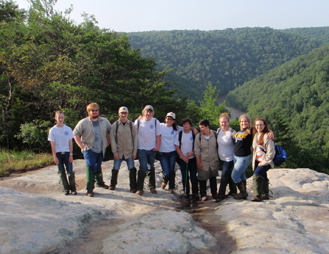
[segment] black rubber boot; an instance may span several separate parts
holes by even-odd
[[[164,189],[165,189],[170,178],[170,176],[163,175],[165,174],[163,173],[162,172],[163,177],[162,178],[161,188]]]
[[[262,176],[253,174],[253,195],[254,197],[250,200],[258,202],[262,201],[263,186],[264,178]]]
[[[141,195],[143,194],[144,181],[146,176],[146,173],[144,172],[138,171],[137,187],[137,191],[136,194]]]
[[[61,184],[62,182],[63,189],[65,193],[65,195],[68,195],[69,193],[70,188],[69,183],[68,183],[66,174],[64,170],[62,171],[58,171],[58,173],[60,178]]]
[[[209,179],[210,183],[211,194],[212,194],[213,199],[216,199],[217,197],[217,180],[215,175],[214,177],[212,177]]]
[[[190,193],[190,189],[189,178],[186,179],[188,180],[182,181],[183,186],[184,196],[188,198]],[[198,182],[195,183],[198,184]],[[193,189],[192,190],[193,192]]]
[[[135,167],[133,169],[132,167],[129,171],[129,175],[130,187],[130,192],[135,193],[137,189],[136,176],[136,171],[137,171]]]
[[[153,167],[150,171],[149,170],[147,175],[149,179],[149,186],[150,190],[154,189],[156,188],[155,179],[155,170]]]
[[[206,181],[199,181],[200,188],[200,192],[201,198],[204,197],[208,196],[207,195],[206,190]]]
[[[247,190],[246,192],[246,187],[245,182],[247,181],[242,181],[236,184],[236,185],[238,188],[240,192],[241,193],[239,193],[235,195],[234,196],[235,199],[246,199],[248,195]]]
[[[169,190],[174,190],[175,188],[175,178],[176,174],[175,171],[173,171],[170,173],[169,180]]]
[[[263,185],[263,190],[262,199],[265,200],[269,200],[270,196],[269,198],[269,181],[265,181],[265,179]]]
[[[225,199],[226,197],[225,195],[226,189],[228,182],[227,178],[222,177],[221,180],[219,190],[217,195],[216,202],[219,202]]]
[[[198,183],[199,182],[195,181],[193,182],[192,183],[192,191],[193,199],[198,200],[199,200],[199,196],[198,191],[199,193]]]
[[[228,180],[229,188],[230,192],[229,190],[228,196],[229,195],[235,196],[233,195],[237,194],[237,189],[236,185],[231,177],[228,177],[230,178],[226,180]]]
[[[111,190],[115,190],[117,183],[118,176],[119,170],[116,170],[112,169],[111,182],[109,189]]]

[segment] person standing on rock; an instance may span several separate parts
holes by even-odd
[[[191,130],[192,125],[192,121],[188,118],[181,119],[181,125],[183,126],[183,130],[179,132],[176,138],[175,142],[176,150],[178,154],[179,158],[178,159],[178,163],[180,167],[182,177],[182,181],[184,189],[184,197],[189,199],[190,191],[190,187],[189,180],[191,181],[192,189],[192,195],[193,199],[198,200],[198,187],[197,170],[197,166],[196,159],[194,153],[194,148],[195,136],[194,131]]]
[[[87,196],[92,197],[94,196],[94,181],[96,181],[96,185],[103,188],[108,189],[109,187],[104,183],[103,178],[101,166],[105,153],[106,148],[110,143],[110,139],[111,123],[104,117],[99,116],[99,107],[97,103],[92,103],[87,106],[87,112],[89,116],[79,121],[75,128],[73,132],[75,141],[82,151],[84,156],[86,165],[87,191]]]
[[[273,160],[275,155],[274,141],[270,139],[268,135],[270,132],[266,120],[262,118],[257,118],[254,123],[254,130],[256,130],[254,134],[253,141],[253,150],[252,167],[254,171],[253,180],[253,197],[251,201],[261,202],[260,201],[269,199],[269,180],[267,176],[267,172],[270,168],[274,168]]]
[[[230,119],[228,113],[221,113],[219,120],[220,128],[218,128],[217,132],[218,154],[220,161],[222,165],[222,169],[221,180],[216,202],[220,202],[226,198],[226,188],[228,184],[230,189],[229,195],[234,195],[238,192],[235,184],[231,176],[234,165],[234,155],[233,153],[235,144],[235,140],[234,136],[236,132],[229,127]]]
[[[75,175],[73,171],[73,164],[72,166],[73,158],[73,144],[72,139],[74,138],[73,133],[71,128],[64,124],[64,113],[61,111],[55,111],[55,119],[57,124],[51,128],[49,132],[48,141],[50,141],[51,145],[52,152],[54,160],[58,167],[58,172],[64,191],[64,195],[69,195],[70,191],[72,195],[77,195],[76,188],[75,179]],[[65,169],[66,169],[67,175],[66,177]]]
[[[123,160],[125,160],[129,171],[130,192],[135,193],[137,189],[136,182],[136,169],[134,165],[134,161],[137,156],[137,129],[135,125],[128,119],[129,112],[127,107],[123,106],[118,110],[119,118],[116,122],[113,123],[111,133],[110,135],[111,139],[111,146],[114,157],[114,165],[112,170],[111,183],[109,189],[111,190],[115,190],[117,183],[118,175],[121,164]]]
[[[157,194],[156,188],[155,177],[155,171],[154,164],[157,150],[159,151],[161,140],[160,122],[154,117],[154,108],[150,105],[148,105],[143,109],[142,114],[134,123],[137,128],[138,136],[138,149],[137,153],[140,165],[140,168],[138,172],[137,189],[136,195],[142,195],[144,182],[147,173],[149,177],[149,183],[150,193]],[[147,168],[149,163],[150,168],[151,169]]]
[[[217,198],[217,178],[219,166],[219,161],[217,149],[217,137],[216,132],[210,129],[210,125],[208,120],[204,119],[199,122],[200,133],[196,136],[195,141],[194,147],[197,164],[198,170],[198,178],[200,186],[201,201],[207,201],[206,188],[206,183],[209,178],[211,191],[213,199]]]

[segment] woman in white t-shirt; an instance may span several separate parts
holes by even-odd
[[[161,188],[164,190],[169,180],[169,193],[174,195],[175,183],[175,166],[177,154],[176,152],[175,143],[176,137],[179,131],[177,124],[175,123],[176,117],[175,113],[170,112],[166,115],[165,122],[160,124],[161,136],[161,142],[159,151],[160,155],[160,162],[162,169],[163,178]]]
[[[160,134],[160,122],[154,117],[154,108],[150,105],[148,105],[143,109],[142,114],[134,123],[137,128],[138,136],[138,149],[137,154],[140,165],[138,173],[137,188],[136,195],[143,195],[143,189],[144,181],[147,174],[149,177],[149,187],[151,193],[156,194],[155,174],[154,163],[157,151],[159,151],[161,139]],[[148,168],[148,164],[150,165],[150,169]]]
[[[58,172],[64,191],[65,195],[67,195],[71,192],[72,195],[77,195],[75,183],[75,177],[72,164],[73,160],[73,144],[72,139],[74,138],[73,134],[72,129],[64,124],[64,113],[61,111],[55,111],[55,118],[57,124],[51,128],[49,132],[48,141],[50,141],[54,160],[58,167]],[[65,168],[67,173],[66,177]],[[68,175],[68,180],[66,179]]]
[[[217,131],[218,154],[222,165],[222,170],[220,186],[218,194],[215,202],[219,202],[226,198],[225,191],[226,193],[226,188],[229,183],[230,190],[229,195],[237,193],[237,189],[235,184],[232,179],[231,175],[234,165],[234,147],[235,143],[234,136],[236,132],[229,127],[229,123],[230,119],[228,113],[224,113],[220,115],[219,121],[220,127]]]

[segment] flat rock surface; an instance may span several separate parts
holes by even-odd
[[[212,201],[200,202],[182,207],[180,200],[182,189],[180,171],[176,173],[177,194],[173,195],[160,188],[161,183],[160,164],[156,161],[156,178],[158,194],[150,194],[145,180],[143,197],[129,192],[128,171],[124,163],[120,169],[117,188],[113,191],[95,187],[95,198],[86,197],[85,184],[85,169],[84,160],[75,160],[73,166],[76,173],[78,196],[65,196],[61,190],[56,166],[51,166],[35,171],[19,175],[14,175],[0,179],[0,253],[208,253],[329,253],[329,176],[309,169],[275,169],[268,172],[273,196],[270,200],[258,203],[250,202],[252,195],[252,178],[248,179],[248,199],[242,201],[229,198],[219,203]],[[113,161],[103,162],[104,181],[109,184]],[[139,162],[135,160],[137,169]]]

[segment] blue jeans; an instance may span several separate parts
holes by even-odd
[[[91,149],[83,151],[83,153],[85,160],[86,166],[89,167],[95,174],[101,167],[101,166],[103,159],[103,153],[95,153]]]
[[[138,157],[140,165],[140,171],[145,173],[151,169],[154,169],[154,163],[156,155],[156,152],[152,150],[148,150],[138,149]],[[149,164],[151,168],[149,169],[148,170],[147,164]]]
[[[222,178],[231,179],[231,175],[233,170],[234,165],[234,161],[224,161],[220,160],[222,164],[222,172],[221,176]]]
[[[239,183],[244,180],[246,180],[246,176],[245,171],[249,165],[252,159],[252,154],[250,154],[250,155],[242,157],[234,155],[234,167],[231,175],[233,180],[235,183]]]
[[[197,176],[197,168],[196,159],[195,157],[191,159],[190,159],[188,163],[188,170],[190,173],[190,178],[191,182],[196,182],[198,181]],[[186,183],[186,163],[181,159],[180,158],[178,164],[179,164],[182,176],[182,182]],[[187,174],[187,179],[189,179],[188,172]]]
[[[126,163],[128,170],[129,170],[133,168],[134,168],[134,159],[133,161],[132,157],[130,157],[126,159],[125,160],[124,155],[121,159],[117,160],[114,159],[114,164],[113,169],[115,170],[119,170],[122,162],[124,160]]]
[[[161,153],[160,151],[160,162],[162,169],[162,171],[165,177],[169,177],[170,173],[174,171],[175,169],[176,158],[177,154],[176,151],[171,151],[173,152],[165,153]]]
[[[55,154],[59,161],[59,164],[57,164],[58,168],[58,171],[63,172],[65,172],[65,169],[66,169],[67,174],[72,174],[73,172],[73,168],[72,163],[69,162],[69,157],[70,152],[67,152],[63,153],[59,152]],[[65,164],[65,168],[64,167]]]
[[[258,163],[258,161],[255,162],[256,170],[254,172],[255,175],[259,175],[263,177],[265,181],[267,181],[268,183],[269,180],[267,176],[267,172],[271,167],[270,165],[260,166],[258,166],[259,161]]]

